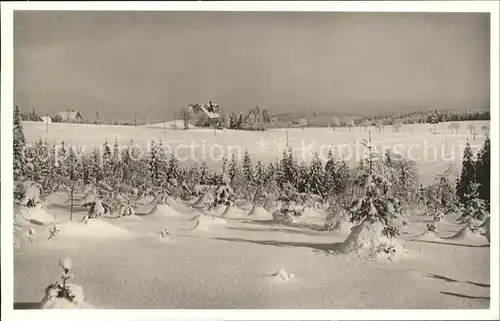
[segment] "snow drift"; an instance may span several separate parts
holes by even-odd
[[[55,235],[53,239],[57,239],[62,237],[71,239],[76,238],[98,238],[121,237],[125,237],[131,234],[127,230],[120,228],[102,220],[98,219],[89,219],[86,223],[82,222],[67,222],[57,225],[60,231]]]
[[[211,200],[211,196],[210,193],[206,192],[201,196],[199,197],[197,201],[193,204],[192,205],[193,208],[201,208],[209,204]]]
[[[36,199],[40,199],[41,191],[40,186],[41,185],[32,181],[24,181],[22,185],[22,187],[24,191],[24,196],[21,202],[22,205],[27,205],[30,200]]]
[[[395,239],[390,239],[382,234],[384,225],[379,221],[372,222],[365,220],[358,225],[351,228],[351,232],[344,242],[338,246],[338,251],[343,254],[351,255],[363,258],[376,259],[376,260],[385,258],[392,260],[401,257],[401,255],[407,252],[400,243]]]
[[[338,219],[335,223],[334,227],[333,227],[332,231],[346,234],[351,232],[351,229],[353,226],[354,225],[347,220],[345,219]]]
[[[93,307],[84,300],[83,288],[79,285],[73,284],[68,283],[67,286],[71,292],[74,296],[73,301],[71,301],[65,298],[60,298],[54,297],[48,290],[46,293],[40,304],[41,309],[92,309]]]
[[[154,197],[150,195],[147,195],[142,197],[137,200],[137,203],[143,205],[151,204],[154,200]]]
[[[193,231],[208,232],[209,230],[209,225],[205,223],[198,220],[197,220],[192,228],[190,228],[187,230]]]
[[[287,281],[295,277],[295,275],[291,273],[289,273],[284,269],[280,269],[280,270],[273,274],[272,273],[272,277],[278,280],[283,281]]]
[[[442,240],[436,233],[429,230],[428,230],[423,233],[418,235],[413,238],[414,240],[431,241],[440,241]]]
[[[260,206],[256,205],[255,204],[252,208],[252,209],[248,215],[249,217],[259,219],[273,219],[273,215],[267,211],[267,210]]]
[[[478,226],[478,229],[479,233],[483,235],[487,238],[488,242],[490,242],[490,217],[488,217],[482,224]]]
[[[40,225],[47,225],[52,223],[55,219],[54,215],[47,213],[41,204],[37,204],[34,208],[22,208],[20,213],[24,220],[28,221],[33,224]]]
[[[448,239],[458,241],[462,241],[469,242],[478,243],[476,242],[482,243],[485,241],[484,236],[483,236],[477,231],[472,231],[468,225],[465,225],[463,228],[454,235],[446,239]]]
[[[221,215],[227,210],[228,206],[225,205],[221,205],[217,207],[214,211],[215,214],[217,215]]]
[[[179,217],[183,216],[183,215],[171,207],[172,206],[161,204],[157,204],[159,205],[156,205],[153,213],[158,213],[164,216],[169,217]]]
[[[190,221],[200,222],[201,223],[208,226],[213,225],[224,225],[228,223],[223,219],[215,216],[200,214],[202,215],[198,215],[190,219]]]
[[[245,216],[243,212],[242,212],[236,207],[232,205],[228,206],[227,206],[224,211],[221,215],[221,217],[228,218],[240,218]]]
[[[310,218],[322,218],[326,217],[326,214],[319,213],[315,208],[307,207],[306,207],[303,212],[302,216]]]

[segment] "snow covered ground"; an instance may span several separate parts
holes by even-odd
[[[139,206],[136,216],[120,219],[102,219],[88,224],[68,222],[69,216],[63,193],[49,196],[53,205],[44,211],[52,215],[61,232],[47,241],[50,226],[21,220],[17,227],[25,235],[23,244],[14,250],[14,300],[16,308],[36,308],[43,297],[44,288],[59,277],[58,260],[66,256],[73,260],[74,283],[83,286],[86,302],[97,308],[153,308],[213,309],[236,308],[278,308],[419,309],[439,309],[488,308],[490,303],[489,243],[487,239],[469,238],[466,233],[461,237],[448,239],[462,228],[449,217],[438,225],[439,237],[429,238],[421,236],[430,217],[413,217],[408,226],[402,228],[400,240],[411,255],[407,258],[391,262],[364,261],[337,254],[334,250],[347,237],[348,233],[320,231],[326,219],[323,211],[315,211],[321,215],[306,215],[297,226],[285,226],[264,218],[252,218],[247,210],[232,218],[201,218],[199,223],[192,219],[201,213],[180,201],[152,212],[152,204]],[[171,234],[165,238],[160,237],[160,230],[167,227]],[[78,209],[74,221],[79,220],[84,213],[83,209]],[[34,236],[25,236],[29,229],[33,229]],[[284,272],[292,277],[284,280],[281,276]]]
[[[287,135],[285,129],[270,129],[264,132],[228,130],[217,130],[214,136],[214,129],[205,129],[175,130],[161,124],[136,127],[126,126],[107,126],[52,123],[47,132],[45,123],[24,122],[23,126],[28,143],[33,143],[40,138],[59,144],[63,139],[68,145],[84,147],[89,151],[105,142],[112,144],[116,141],[122,146],[130,143],[131,138],[135,144],[143,149],[143,155],[147,154],[148,142],[161,140],[165,149],[174,152],[179,159],[184,162],[201,161],[204,155],[208,166],[214,169],[220,169],[220,159],[224,156],[230,158],[233,152],[240,158],[247,149],[255,162],[258,158],[265,162],[276,160],[285,148]],[[437,174],[443,171],[452,163],[459,168],[463,149],[467,140],[471,143],[474,151],[479,149],[484,141],[483,126],[489,126],[489,121],[459,121],[460,129],[458,133],[452,134],[448,127],[450,123],[441,123],[436,125],[436,135],[432,134],[433,124],[419,124],[403,125],[399,133],[394,133],[391,126],[386,126],[383,132],[371,127],[371,136],[373,144],[379,151],[386,148],[403,153],[415,160],[424,183],[430,183]],[[300,160],[310,160],[315,151],[325,158],[331,146],[352,165],[363,156],[364,148],[359,142],[368,138],[368,131],[360,127],[354,127],[350,132],[348,128],[338,128],[334,131],[330,128],[307,128],[303,130],[296,128],[288,130],[288,144]],[[475,140],[466,128],[471,124],[475,126],[476,132]]]
[[[73,262],[74,282],[83,287],[86,302],[97,308],[172,308],[195,309],[251,308],[396,309],[486,309],[490,303],[490,247],[486,237],[472,237],[467,232],[454,237],[462,228],[450,217],[438,224],[439,236],[424,234],[429,217],[412,217],[408,226],[402,227],[399,239],[410,255],[397,261],[381,262],[360,260],[334,252],[350,233],[345,229],[329,232],[321,231],[327,215],[322,211],[310,211],[294,225],[287,226],[277,223],[261,209],[255,209],[250,216],[251,206],[216,211],[218,218],[199,217],[199,210],[181,202],[155,207],[151,204],[139,205],[134,216],[120,219],[102,219],[86,224],[76,223],[87,211],[77,206],[73,222],[69,222],[68,197],[60,193],[47,197],[52,205],[40,211],[25,213],[15,226],[18,241],[14,253],[14,308],[37,308],[43,296],[45,287],[59,278],[58,260],[69,256]],[[205,154],[208,166],[218,169],[220,156],[248,150],[254,160],[271,161],[280,156],[286,143],[285,129],[271,129],[265,132],[217,131],[215,136],[212,129],[173,130],[159,126],[140,127],[67,124],[50,124],[48,133],[44,123],[24,122],[23,127],[29,143],[41,138],[58,143],[62,140],[71,145],[86,146],[87,150],[104,142],[128,144],[132,138],[134,143],[146,149],[149,140],[162,140],[163,144],[174,149],[179,146],[195,145],[192,150],[179,151],[178,157],[191,161]],[[468,139],[477,150],[485,140],[481,127],[490,122],[462,122],[460,132],[452,135],[448,128],[449,123],[437,124],[435,136],[429,132],[431,124],[404,125],[399,133],[394,133],[388,125],[382,133],[371,128],[373,144],[413,153],[424,183],[428,183],[451,163],[460,166],[462,146]],[[369,137],[363,128],[337,128],[308,128],[288,130],[289,144],[297,155],[310,159],[312,151],[326,154],[330,146],[342,145],[351,152],[351,165],[356,161],[358,142]],[[466,129],[469,124],[475,124],[477,135],[474,141]],[[55,222],[61,231],[48,241],[48,235]],[[162,239],[159,231],[167,227],[170,234]]]

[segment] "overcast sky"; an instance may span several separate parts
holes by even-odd
[[[53,114],[61,110],[71,108],[80,110],[85,118],[94,118],[98,107],[102,116],[133,118],[135,108],[141,116],[156,119],[168,119],[185,104],[215,101],[228,110],[243,111],[258,104],[272,112],[299,111],[363,112],[368,114],[404,109],[423,108],[489,108],[489,14],[475,13],[398,13],[210,12],[20,12],[14,15],[15,85],[15,102],[25,111],[35,107],[38,112]]]

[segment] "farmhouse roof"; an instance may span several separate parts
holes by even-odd
[[[42,121],[45,122],[51,123],[52,121],[51,117],[49,116],[39,116]]]
[[[58,113],[59,117],[60,115],[62,119],[67,120],[72,120],[81,119],[83,118],[79,112],[79,111],[71,109],[67,109],[69,110],[62,111]]]
[[[196,112],[198,111],[197,109],[201,110],[204,114],[206,114],[209,118],[214,119],[218,119],[219,117],[219,113],[214,111],[215,110],[219,111],[218,110],[219,105],[214,103],[209,104],[193,104],[189,105],[192,106],[194,111]],[[212,111],[209,110],[211,107]]]

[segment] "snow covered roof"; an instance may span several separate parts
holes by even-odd
[[[46,123],[48,122],[49,123],[53,122],[52,121],[50,116],[40,116],[41,120]]]
[[[202,111],[206,114],[207,114],[208,117],[213,119],[214,118],[219,118],[219,114],[217,113],[208,111],[205,106],[201,105],[199,106]]]
[[[213,104],[191,104],[188,106],[192,106],[194,111],[196,112],[200,110],[210,118],[213,119],[218,119],[219,117],[219,113],[214,111],[214,110],[218,111],[219,105],[217,104],[211,103]],[[211,111],[208,109],[212,109],[212,111]]]
[[[67,120],[71,120],[82,119],[82,117],[78,110],[69,109],[68,110],[59,112],[58,115],[61,116],[62,119]]]

